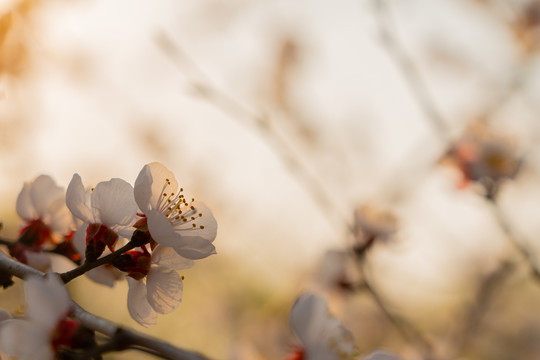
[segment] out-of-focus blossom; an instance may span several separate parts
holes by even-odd
[[[455,142],[447,154],[443,159],[443,163],[449,163],[457,168],[460,172],[462,177],[457,186],[464,187],[473,182],[482,186],[487,196],[491,197],[495,195],[501,181],[514,178],[518,173],[522,164],[522,158],[517,154],[517,150],[515,145],[510,138],[496,134],[490,131],[484,126],[477,124],[472,126],[466,134],[460,139]]]
[[[328,250],[325,253],[318,267],[316,279],[318,284],[325,290],[337,290],[343,292],[350,292],[355,290],[360,282],[359,275],[355,270],[354,260],[350,252],[342,250]]]
[[[130,251],[122,255],[114,265],[126,273],[129,286],[127,304],[131,317],[140,324],[146,327],[157,323],[157,314],[168,314],[175,310],[181,301],[183,293],[183,283],[182,278],[177,271],[187,269],[193,266],[194,261],[179,256],[173,248],[161,245],[156,246],[151,254],[144,245],[138,250]]]
[[[514,36],[524,55],[532,55],[538,51],[540,42],[540,4],[536,0],[531,2],[522,4],[518,3],[514,6],[515,14],[515,19],[509,24]]]
[[[324,299],[313,294],[306,293],[300,296],[296,301],[291,310],[290,317],[290,323],[293,330],[301,341],[301,346],[297,347],[286,360],[350,360],[358,358],[358,352],[352,334],[344,327],[338,319],[331,315]]]
[[[31,277],[26,281],[25,286],[27,305],[27,317],[23,319],[9,319],[2,321],[0,328],[0,348],[3,352],[20,360],[47,360],[54,359],[58,351],[64,348],[71,348],[79,329],[79,323],[75,320],[68,317],[71,310],[71,304],[69,294],[58,277],[49,273],[45,278]]]
[[[133,196],[133,187],[124,180],[115,178],[108,181],[101,182],[93,188],[88,197],[79,174],[74,174],[66,193],[66,202],[69,209],[77,219],[82,220],[83,224],[77,229],[77,233],[85,232],[86,246],[85,257],[90,261],[94,261],[102,254],[107,246],[112,252],[119,236],[130,237],[134,230],[130,227],[134,224],[138,208]]]
[[[160,163],[154,162],[144,166],[136,179],[134,188],[135,198],[137,203],[144,214],[143,219],[137,225],[141,229],[146,227],[155,242],[172,248],[181,256],[190,259],[200,259],[216,253],[213,243],[217,233],[217,223],[212,213],[208,207],[192,198],[188,202],[173,173]]]
[[[356,241],[354,249],[357,254],[362,254],[368,249],[377,241],[385,241],[393,235],[397,229],[398,223],[397,219],[394,214],[387,210],[370,205],[363,205],[355,210],[354,215],[353,233]]]
[[[65,235],[71,231],[73,225],[72,218],[65,204],[65,193],[63,188],[57,185],[51,177],[46,175],[42,175],[30,182],[26,182],[17,197],[16,208],[17,214],[24,220],[20,233],[19,241],[10,247],[10,254],[20,261],[40,270],[47,270],[51,262],[49,256],[40,250],[51,249],[61,243]]]

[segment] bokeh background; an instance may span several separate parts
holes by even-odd
[[[283,359],[297,341],[288,326],[288,312],[297,295],[309,289],[326,295],[332,311],[352,330],[362,354],[383,347],[412,360],[420,357],[414,344],[403,338],[368,294],[335,290],[325,281],[332,270],[322,265],[327,250],[346,250],[355,240],[349,231],[356,210],[366,203],[390,209],[398,219],[397,231],[386,241],[374,245],[364,259],[364,270],[389,310],[416,325],[440,354],[451,354],[471,310],[483,313],[457,359],[538,359],[540,355],[540,283],[535,280],[487,202],[475,186],[459,187],[459,171],[440,162],[449,145],[476,121],[510,138],[524,162],[517,177],[503,184],[498,202],[519,241],[530,250],[533,265],[540,251],[539,122],[540,107],[539,88],[540,1],[487,0],[308,0],[289,1],[257,0],[145,1],[141,0],[2,0],[0,8],[0,218],[4,224],[3,236],[16,238],[19,224],[14,205],[22,183],[46,172],[66,187],[75,171],[90,185],[116,176],[133,183],[143,164],[158,160],[174,171],[183,187],[212,208],[219,224],[217,253],[185,272],[184,301],[174,314],[161,317],[157,326],[142,330],[127,314],[125,283],[110,290],[80,278],[69,285],[74,297],[89,311],[217,359]],[[501,270],[500,264],[511,264],[512,271],[498,278],[486,301],[477,298],[478,289]],[[20,283],[0,295],[3,306],[15,311],[22,297]],[[131,353],[109,356],[120,359],[145,356]]]

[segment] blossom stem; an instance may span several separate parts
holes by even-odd
[[[116,334],[120,332],[128,345],[126,348],[132,345],[143,347],[152,350],[157,353],[164,359],[187,360],[207,360],[208,358],[197,353],[181,349],[159,339],[131,330],[123,328],[105,319],[101,318],[86,311],[72,300],[73,311],[71,315],[81,323],[86,328],[103,334],[112,338]],[[17,277],[24,280],[30,276],[42,276],[46,275],[42,272],[10,258],[2,252],[0,252],[0,271]]]
[[[59,274],[63,282],[67,283],[72,280],[99,266],[112,263],[116,259],[124,253],[137,247],[141,246],[146,242],[140,238],[148,239],[146,237],[138,235],[142,233],[138,229],[134,234],[131,240],[127,244],[111,253],[105,256],[94,261],[86,261],[81,265],[71,270],[61,274]]]

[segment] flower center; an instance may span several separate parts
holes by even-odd
[[[51,340],[51,344],[56,353],[62,348],[73,348],[73,341],[79,329],[79,322],[73,319],[67,318],[63,318],[57,325],[53,332]]]
[[[204,215],[197,210],[193,204],[195,201],[194,197],[188,202],[183,194],[183,188],[180,188],[178,194],[162,192],[162,195],[158,204],[158,210],[167,217],[173,226],[177,226],[187,224],[191,224],[191,228],[197,228],[204,229],[204,225],[197,225],[196,221]],[[164,188],[171,184],[169,179],[166,179],[166,184]]]
[[[52,234],[50,227],[44,223],[41,219],[34,219],[29,222],[26,226],[21,229],[20,234],[20,242],[27,246],[32,247],[38,249],[42,248],[45,244],[49,242],[53,243]]]
[[[118,238],[118,234],[103,224],[93,223],[88,225],[86,233],[86,243],[87,245],[85,254],[88,261],[95,261],[102,254],[105,249],[105,246],[107,246],[111,252],[114,251],[114,246]]]
[[[127,252],[123,254],[117,259],[113,261],[113,265],[120,270],[127,273],[127,275],[137,280],[141,280],[143,278],[148,275],[151,265],[151,255],[148,251],[145,246],[141,246],[142,251],[132,250]]]

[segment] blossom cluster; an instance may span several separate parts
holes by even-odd
[[[74,174],[66,190],[56,184],[50,176],[42,175],[24,185],[17,198],[16,211],[23,220],[18,240],[7,244],[10,255],[18,261],[46,273],[45,277],[32,276],[25,278],[26,314],[24,318],[14,317],[0,309],[0,360],[5,354],[23,360],[48,360],[56,358],[70,358],[71,354],[91,354],[100,348],[93,333],[75,315],[75,307],[64,284],[84,274],[94,281],[111,287],[124,278],[128,282],[127,308],[132,318],[145,328],[156,323],[158,315],[172,313],[181,302],[183,294],[183,277],[177,272],[192,267],[195,261],[217,253],[213,244],[217,233],[217,223],[210,209],[200,202],[186,197],[172,172],[160,163],[154,162],[143,166],[133,185],[117,177],[90,187],[85,186],[79,174]],[[366,357],[360,356],[352,335],[329,311],[324,298],[307,293],[300,296],[291,309],[289,324],[301,343],[293,348],[286,360],[400,360],[395,355],[383,352],[376,352]],[[71,262],[71,270],[61,272],[67,261]],[[6,287],[10,285],[1,277],[0,284]]]
[[[72,265],[102,264],[97,261],[112,253],[116,254],[100,266],[89,266],[85,273],[90,279],[111,287],[119,280],[126,279],[129,286],[127,304],[130,315],[141,325],[148,326],[156,323],[158,314],[168,314],[174,310],[182,300],[183,282],[177,271],[192,267],[195,261],[216,253],[213,243],[217,233],[217,223],[210,209],[202,203],[186,197],[172,172],[159,162],[144,165],[133,185],[122,179],[116,178],[101,182],[93,187],[85,187],[79,174],[74,174],[66,190],[56,184],[52,178],[46,175],[39,176],[31,182],[25,183],[17,198],[16,211],[23,220],[18,241],[9,245],[9,253],[21,262],[43,271],[56,271],[66,265],[59,260],[60,255],[71,260]]]

